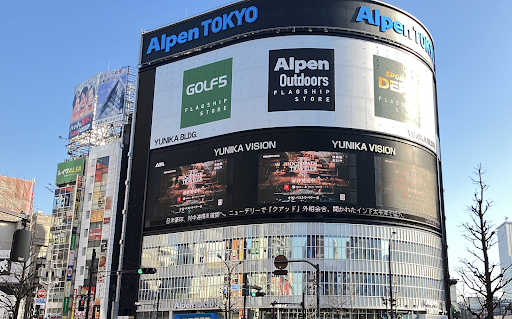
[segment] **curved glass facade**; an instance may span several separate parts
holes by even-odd
[[[443,267],[441,238],[437,235],[416,229],[375,225],[333,223],[274,223],[270,224],[245,225],[144,236],[141,265],[157,268],[157,275],[142,275],[139,287],[139,311],[152,311],[158,298],[159,310],[208,312],[221,310],[228,268],[233,268],[231,282],[234,311],[242,308],[241,286],[243,273],[247,273],[250,285],[260,286],[267,296],[256,298],[247,297],[247,309],[270,309],[273,301],[285,303],[301,303],[304,290],[307,308],[316,308],[313,285],[315,276],[313,267],[306,263],[289,263],[286,276],[275,276],[271,273],[275,268],[273,262],[276,255],[284,255],[292,260],[305,259],[320,266],[320,305],[325,316],[331,309],[374,310],[387,308],[383,300],[389,297],[389,280],[388,255],[391,247],[392,282],[398,310],[438,313],[444,309]]]

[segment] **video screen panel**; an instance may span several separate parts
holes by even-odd
[[[157,172],[159,179],[158,189],[156,193],[156,202],[158,207],[157,211],[159,216],[167,216],[175,214],[190,214],[190,213],[204,210],[221,208],[224,204],[226,196],[227,182],[227,159],[218,159],[210,161],[202,162]]]
[[[382,205],[388,207],[393,207],[401,210],[425,214],[436,219],[438,218],[437,214],[436,195],[436,183],[435,174],[425,168],[406,162],[390,159],[386,159],[382,158],[379,162],[381,163],[382,189]],[[380,190],[376,189],[377,193]]]
[[[320,151],[301,151],[297,152],[282,152],[259,155],[258,176],[258,204],[271,203],[316,202],[343,202],[348,199],[349,189],[349,174],[348,153]]]

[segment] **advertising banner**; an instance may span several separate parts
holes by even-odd
[[[399,62],[386,58],[380,56],[374,55],[373,59],[374,73],[374,88],[375,96],[374,100],[375,106],[375,116],[386,118],[413,125],[420,129],[419,87],[419,79],[414,69],[406,69],[405,65]]]
[[[92,286],[91,289],[89,305],[89,317],[86,319],[92,319],[93,315],[93,309],[95,302],[95,286]]]
[[[170,214],[188,214],[192,212],[222,207],[226,197],[227,159],[219,159],[217,160],[204,162],[170,169],[162,171],[160,175],[158,213],[162,216],[167,216]]]
[[[324,127],[345,128],[384,133],[416,142],[436,153],[437,149],[437,131],[434,76],[430,68],[412,54],[387,46],[384,52],[381,45],[356,39],[321,36],[299,36],[259,39],[233,45],[161,66],[156,69],[150,147],[156,149],[238,132],[279,127]]]
[[[68,138],[70,139],[79,135],[92,129],[92,124],[93,120],[97,89],[98,75],[96,74],[87,80],[74,87],[74,94],[72,104],[72,113],[70,122],[70,126]]]
[[[126,90],[128,67],[124,67],[118,69],[99,74],[98,79],[98,91],[97,104],[94,125],[100,125],[122,121],[123,117],[124,103],[126,94]]]
[[[68,297],[64,297],[63,308],[63,313],[66,314],[67,314],[67,313],[69,309],[69,304],[70,298]]]
[[[229,118],[231,114],[231,96],[232,74],[232,60],[231,58],[185,71],[183,77],[182,107],[180,127],[185,128],[197,125]]]
[[[64,184],[76,181],[78,175],[83,175],[84,173],[85,158],[79,158],[79,159],[68,161],[61,163],[59,163],[57,168],[56,183],[58,185]]]
[[[0,175],[0,207],[15,212],[20,213],[20,210],[28,215],[32,212],[35,180],[27,180],[5,176]]]
[[[334,69],[335,65],[333,49],[287,49],[283,50],[271,50],[269,53],[268,112],[278,111],[301,110],[316,110],[335,111],[335,82]],[[301,92],[302,97],[292,93],[298,91]]]
[[[72,309],[70,319],[74,319],[75,315],[76,308],[77,296],[77,289],[75,288],[73,292]]]
[[[75,187],[73,186],[69,186],[67,187],[63,187],[55,189],[54,194],[54,203],[53,208],[62,208],[71,206],[73,203],[72,198],[73,200],[73,194]],[[66,212],[66,217],[69,217],[68,213],[69,215],[70,213],[72,217],[73,215],[73,210],[72,212],[71,210]]]
[[[0,250],[0,276],[9,275],[10,275],[11,264],[10,257],[10,250]]]
[[[285,152],[259,155],[258,186],[258,203],[329,202],[347,202],[349,190],[349,175],[348,154],[335,152],[301,151],[303,152]]]
[[[230,139],[222,137],[209,139],[207,143],[191,143],[184,147],[154,151],[149,162],[147,203],[145,213],[145,227],[207,222],[213,226],[215,220],[242,223],[263,219],[284,220],[293,213],[298,220],[311,213],[322,213],[325,219],[338,220],[345,218],[388,218],[396,222],[416,222],[439,228],[439,211],[436,156],[424,148],[386,136],[368,132],[362,133],[351,130],[316,127],[296,129],[280,128],[266,131],[241,133]],[[208,162],[204,158],[214,158]]]

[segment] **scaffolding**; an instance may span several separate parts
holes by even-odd
[[[128,67],[126,85],[126,89],[122,114],[123,114],[122,119],[111,123],[97,125],[94,121],[91,129],[68,140],[66,147],[68,151],[68,155],[73,159],[79,158],[89,154],[92,148],[98,146],[105,145],[121,137],[123,133],[125,125],[131,122],[132,117],[135,104],[137,80],[137,69],[133,67]]]

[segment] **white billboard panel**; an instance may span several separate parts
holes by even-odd
[[[151,150],[235,132],[257,129],[280,127],[311,126],[351,128],[379,132],[415,141],[436,152],[437,146],[434,83],[432,71],[422,62],[410,54],[385,45],[355,39],[326,36],[288,36],[263,39],[245,42],[158,67],[156,72],[154,104],[151,137]]]

